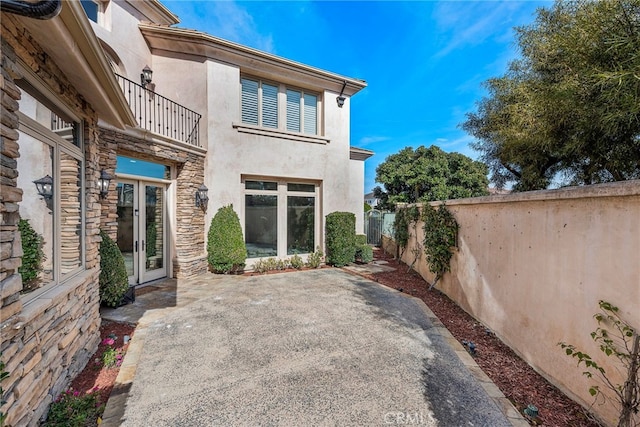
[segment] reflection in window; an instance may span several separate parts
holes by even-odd
[[[18,176],[16,185],[24,191],[19,210],[21,221],[21,233],[23,253],[23,265],[19,271],[23,279],[23,294],[40,294],[35,291],[60,282],[81,270],[84,264],[84,220],[82,215],[84,191],[84,170],[81,132],[82,124],[66,116],[41,96],[34,96],[33,87],[19,80],[22,91],[20,110],[24,115],[20,122],[20,157],[17,162]],[[39,194],[34,182],[45,177],[51,178],[51,192],[46,196]]]
[[[60,263],[60,269],[62,276],[73,271],[82,265],[82,261],[81,255],[82,251],[82,223],[81,219],[82,205],[82,200],[81,161],[64,152],[60,152],[60,172],[59,176],[60,200],[60,248],[61,252]]]
[[[315,209],[315,197],[287,196],[287,254],[290,255],[304,253],[310,253],[314,251]]]
[[[245,195],[245,240],[247,248],[248,258],[277,256],[277,195]]]

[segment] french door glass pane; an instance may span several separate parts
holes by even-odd
[[[117,204],[118,227],[117,232],[117,244],[123,255],[128,276],[134,276],[134,184],[124,183],[118,183],[116,188],[118,197]]]
[[[287,254],[290,255],[302,253],[310,253],[314,251],[315,211],[315,197],[287,196]]]
[[[146,222],[145,227],[146,233],[145,248],[146,270],[148,271],[163,268],[163,242],[163,222],[164,218],[163,213],[163,205],[164,191],[163,187],[147,185],[145,190],[146,196],[145,206]]]
[[[277,195],[245,195],[245,240],[247,248],[248,258],[266,257],[277,256]]]

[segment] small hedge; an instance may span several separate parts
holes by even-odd
[[[100,256],[100,266],[99,285],[100,301],[105,305],[112,307],[118,307],[121,303],[129,287],[128,278],[124,258],[118,246],[105,232],[101,230],[100,235],[102,239],[99,250]]]
[[[348,212],[334,212],[326,215],[326,235],[327,263],[337,267],[341,267],[350,263],[354,262],[356,249],[355,218],[355,214]]]
[[[208,263],[212,271],[219,274],[235,273],[243,271],[247,255],[246,247],[239,219],[231,204],[220,208],[212,219],[208,234],[207,250],[208,256]]]
[[[43,250],[43,245],[44,241],[43,236],[38,233],[34,230],[26,219],[20,219],[18,227],[21,237],[23,254],[22,263],[18,270],[22,277],[23,289],[25,291],[29,290],[37,285],[39,274],[42,269],[42,262],[45,258]]]

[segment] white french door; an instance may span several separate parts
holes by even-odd
[[[117,202],[118,228],[117,243],[124,257],[130,285],[137,285],[167,276],[167,232],[167,208],[166,204],[167,192],[166,184],[147,181],[121,179],[117,184],[118,204]]]

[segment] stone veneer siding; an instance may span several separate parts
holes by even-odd
[[[173,166],[176,170],[175,189],[176,199],[170,207],[175,213],[175,229],[170,232],[173,239],[172,248],[173,277],[178,278],[190,277],[207,271],[205,240],[205,213],[200,209],[195,207],[195,192],[204,181],[204,169],[205,151],[201,149],[183,149],[180,144],[153,138],[144,138],[111,129],[100,128],[100,165],[111,175],[115,175],[117,156],[121,155]],[[102,204],[102,226],[111,237],[116,239],[117,223],[117,194],[113,189],[115,185],[115,179],[112,183],[112,189]],[[148,136],[148,132],[142,134]]]
[[[7,414],[6,426],[36,426],[52,401],[84,367],[99,345],[99,243],[100,207],[97,184],[98,175],[97,117],[92,109],[14,16],[2,13],[1,32],[1,127],[0,162],[0,347],[9,377],[2,382],[6,403],[1,410]],[[19,155],[18,112],[21,92],[14,82],[21,77],[15,65],[18,58],[37,75],[84,121],[85,155],[85,202],[86,210],[85,271],[27,303],[21,298],[22,280],[17,270],[21,263],[22,251],[20,237],[17,228],[22,191],[17,185]]]

